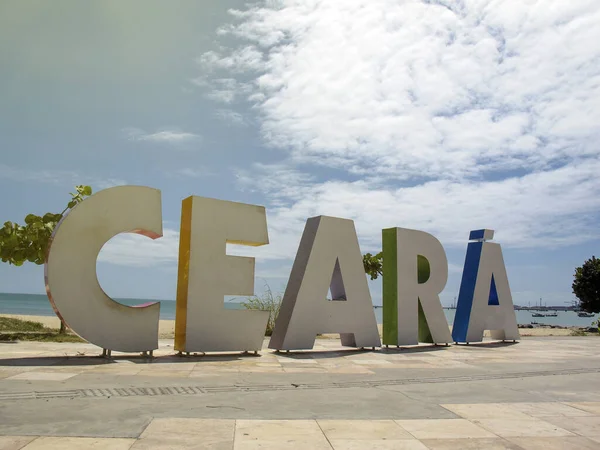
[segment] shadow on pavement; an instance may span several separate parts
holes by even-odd
[[[109,358],[100,356],[82,355],[65,356],[31,357],[9,358],[0,359],[0,367],[5,366],[70,366],[93,365],[116,364],[126,361],[137,364],[167,364],[193,362],[226,361],[239,361],[243,359],[260,357],[260,355],[246,354],[241,354],[212,354],[208,356],[193,355],[187,356],[178,356],[177,354],[154,357],[130,355],[116,355]]]

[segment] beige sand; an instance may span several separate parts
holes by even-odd
[[[528,329],[519,329],[521,336],[570,336],[572,331],[571,329],[534,328]],[[54,316],[37,316],[17,315],[1,314],[0,316],[32,321],[41,323],[48,328],[54,328],[58,329],[61,326],[58,318]],[[175,320],[159,320],[159,337],[165,339],[174,338],[174,334]],[[321,336],[323,338],[338,338],[338,335],[328,334]],[[380,335],[382,334],[382,325],[378,324]],[[486,336],[489,336],[489,332],[486,332]],[[576,329],[578,327],[572,327]]]
[[[57,316],[37,316],[19,315],[1,314],[2,317],[16,318],[21,320],[25,320],[42,323],[45,327],[59,329],[60,327],[60,322]],[[175,320],[159,320],[159,337],[165,339],[174,337],[174,332]]]

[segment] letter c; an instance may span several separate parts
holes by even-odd
[[[127,352],[138,352],[158,349],[159,302],[133,307],[120,304],[109,297],[102,289],[98,281],[96,271],[96,260],[103,245],[118,233],[127,232],[141,234],[154,239],[162,236],[161,194],[159,190],[141,186],[118,186],[100,191],[74,207],[57,225],[50,243],[45,269],[46,291],[55,311],[73,331],[91,343],[106,349]]]

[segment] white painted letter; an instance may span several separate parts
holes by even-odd
[[[273,335],[268,348],[292,350],[313,348],[316,335],[324,333],[340,333],[342,345],[356,347],[374,347],[380,345],[380,340],[359,246],[353,221],[344,219],[322,216],[308,219],[305,228],[291,273]],[[327,301],[328,288],[331,292],[333,301]]]
[[[493,239],[494,230],[472,230],[469,239],[471,241],[468,245],[452,334],[454,342],[482,342],[484,330],[491,330],[492,339],[509,340],[516,340],[520,338],[511,294],[501,248],[499,244],[484,241]]]
[[[98,282],[96,272],[96,259],[103,245],[120,232],[130,232],[144,235],[154,239],[162,236],[161,194],[159,190],[140,186],[120,186],[103,190],[85,200],[68,213],[56,227],[50,246],[45,271],[47,293],[55,311],[71,329],[88,341],[105,349],[127,352],[149,351],[158,348],[159,303],[135,307],[125,306],[113,300],[103,291]]]
[[[448,264],[445,252],[440,242],[433,236],[425,232],[401,228],[383,229],[383,307],[384,311],[383,338],[385,345],[416,345],[419,341],[419,335],[426,336],[432,343],[448,343],[451,339],[448,323],[445,317],[438,295],[444,289],[448,275]],[[419,255],[428,262],[428,267],[419,268]],[[424,279],[419,283],[420,273]],[[419,334],[419,325],[422,329]]]
[[[269,244],[265,207],[192,196],[183,200],[180,238],[176,320],[175,349],[183,352],[234,351],[261,350],[269,312],[265,311],[224,310],[224,295],[241,295],[248,296],[254,294],[254,258],[231,256],[226,255],[226,243],[254,246]]]

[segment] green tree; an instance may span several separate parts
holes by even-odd
[[[378,254],[374,255],[370,253],[366,253],[363,257],[363,263],[364,269],[366,274],[370,276],[371,280],[374,280],[383,275],[383,252],[379,252]]]
[[[51,236],[55,228],[66,212],[92,194],[91,186],[77,185],[75,193],[70,193],[71,199],[61,213],[47,213],[42,216],[28,214],[24,219],[24,225],[8,221],[0,229],[0,258],[2,262],[21,267],[25,262],[29,262],[40,265],[45,263]],[[66,328],[61,319],[60,333],[64,333]]]
[[[596,313],[600,312],[600,259],[593,257],[585,261],[583,265],[575,269],[574,280],[572,286],[573,292],[579,301],[579,307],[584,311],[591,313]]]

